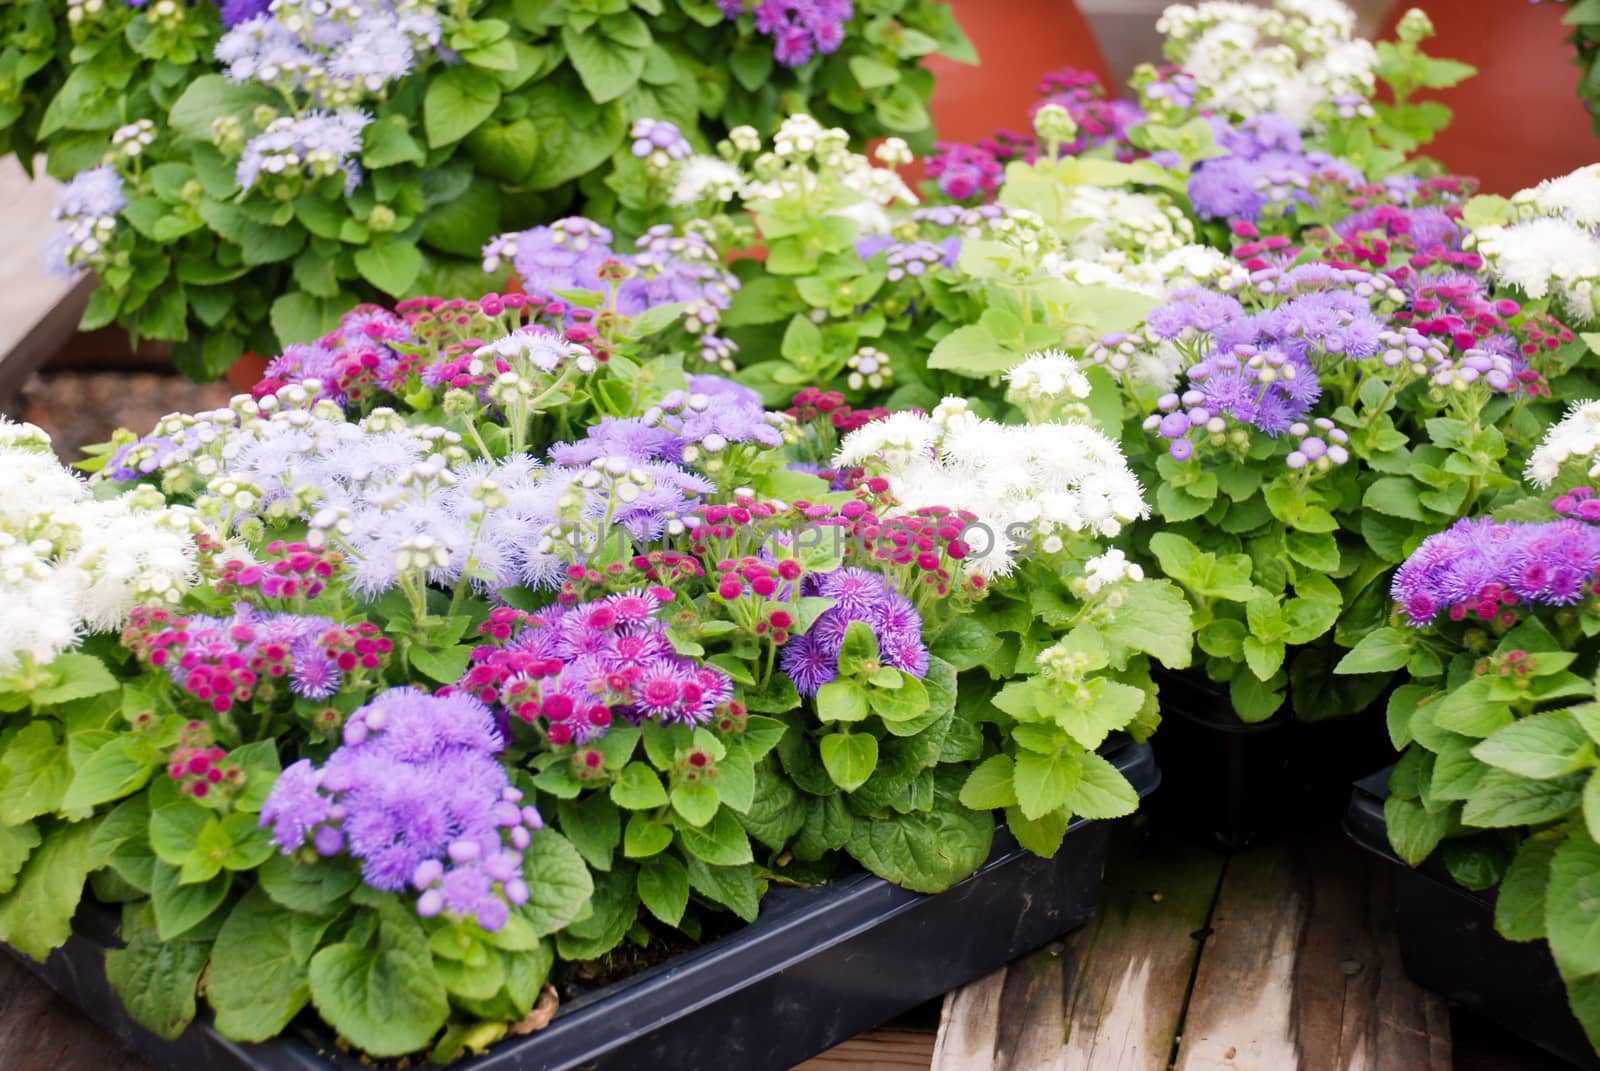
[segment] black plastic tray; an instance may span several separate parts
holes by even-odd
[[[587,1071],[594,1069],[757,1071],[786,1068],[1008,962],[1087,922],[1099,908],[1111,822],[1077,820],[1056,857],[1043,860],[1020,848],[1002,826],[988,861],[972,875],[937,896],[911,893],[863,871],[813,889],[774,888],[754,924],[565,1005],[545,1030],[505,1042],[454,1066],[463,1071]],[[81,924],[76,934],[43,964],[22,960],[48,983],[134,1050],[171,1071],[357,1071],[365,1065],[333,1048],[327,1035],[309,1015],[268,1044],[240,1044],[221,1037],[208,1022],[196,1021],[176,1041],[163,1041],[133,1022],[105,979],[104,952],[112,935]],[[1149,746],[1130,746],[1107,756],[1144,797],[1162,780]]]
[[[1356,781],[1344,822],[1345,833],[1357,844],[1393,865],[1394,905],[1403,963],[1407,974],[1420,985],[1495,1022],[1576,1067],[1600,1071],[1600,1061],[1569,1009],[1565,988],[1544,941],[1521,943],[1504,939],[1493,929],[1495,894],[1470,890],[1454,882],[1437,857],[1411,868],[1390,849],[1383,810],[1391,767]]]
[[[1309,722],[1297,720],[1286,706],[1270,719],[1255,723],[1242,722],[1233,709],[1225,686],[1216,685],[1202,673],[1188,672],[1160,676],[1162,726],[1152,739],[1165,781],[1159,807],[1167,817],[1231,850],[1299,832],[1311,824],[1336,820],[1346,804],[1349,783],[1364,771],[1393,758],[1383,719],[1370,710],[1353,716]]]

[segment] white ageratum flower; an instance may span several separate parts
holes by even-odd
[[[1588,227],[1600,226],[1600,162],[1581,167],[1567,175],[1546,180],[1531,189],[1525,189],[1512,196],[1512,206],[1519,216],[1525,218],[1552,216],[1565,218]]]
[[[677,171],[669,198],[671,204],[684,207],[694,206],[704,201],[731,202],[740,189],[743,181],[742,172],[735,164],[717,157],[703,154],[696,154],[683,161]]]
[[[1594,285],[1600,278],[1600,240],[1589,228],[1570,220],[1554,217],[1542,217],[1506,225],[1494,224],[1478,227],[1470,237],[1470,244],[1484,257],[1489,274],[1500,284],[1518,287],[1533,299],[1552,296],[1566,314],[1582,324],[1594,321],[1597,311]]]
[[[1584,462],[1589,479],[1600,479],[1600,400],[1592,400],[1574,404],[1562,420],[1549,429],[1540,444],[1532,453],[1525,474],[1527,479],[1541,488],[1548,488],[1558,477],[1563,466],[1572,461]]]
[[[1116,375],[1137,386],[1148,386],[1160,393],[1171,391],[1191,362],[1171,341],[1157,338],[1146,328],[1140,331],[1107,335],[1084,348],[1083,363],[1104,366]]]
[[[1051,349],[1032,354],[1004,375],[1008,385],[1007,397],[1017,403],[1030,402],[1052,402],[1070,399],[1080,400],[1088,399],[1092,387],[1074,359],[1061,351]]]
[[[1070,188],[1059,211],[1061,222],[1072,225],[1071,236],[1065,241],[1064,254],[1069,259],[1103,260],[1109,251],[1117,251],[1142,259],[1157,257],[1192,243],[1195,237],[1192,223],[1170,198],[1162,194],[1139,193],[1113,188],[1080,185]]]
[[[1105,588],[1125,580],[1136,582],[1144,580],[1144,573],[1141,566],[1128,560],[1122,550],[1114,548],[1086,562],[1084,583],[1089,594],[1096,594]]]
[[[1356,15],[1340,0],[1276,0],[1272,7],[1230,2],[1205,2],[1197,5],[1181,4],[1169,7],[1157,22],[1157,29],[1166,36],[1165,55],[1193,77],[1201,91],[1201,104],[1246,117],[1271,110],[1304,125],[1318,104],[1344,96],[1370,97],[1374,91],[1377,54],[1371,43],[1353,36]]]
[[[194,580],[196,569],[195,522],[192,511],[167,507],[164,498],[148,486],[114,498],[97,499],[84,482],[62,467],[48,451],[49,437],[37,427],[0,420],[0,673],[14,669],[23,657],[44,664],[72,647],[83,634],[118,629],[134,606],[149,602],[174,602]]]
[[[931,416],[906,412],[866,426],[845,437],[835,459],[836,465],[865,468],[869,474],[886,478],[899,512],[937,506],[971,511],[978,519],[969,533],[972,553],[962,567],[984,577],[1005,576],[1026,553],[1056,553],[1073,535],[1114,536],[1127,523],[1147,514],[1139,484],[1117,445],[1094,428],[1078,423],[1003,425],[972,415],[962,399],[948,397]]]

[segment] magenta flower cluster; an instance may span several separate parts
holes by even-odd
[[[1571,605],[1589,594],[1600,571],[1600,528],[1577,518],[1600,518],[1600,506],[1584,506],[1594,500],[1586,489],[1556,501],[1572,515],[1550,522],[1497,522],[1490,518],[1469,518],[1427,538],[1397,571],[1390,590],[1413,627],[1428,626],[1442,611],[1457,622],[1471,615],[1482,620],[1515,621],[1517,606],[1525,604]]]
[[[535,807],[525,806],[496,755],[504,743],[488,707],[467,694],[432,696],[411,687],[387,690],[352,715],[344,727],[344,742],[319,769],[303,759],[283,771],[260,812],[260,821],[286,855],[310,842],[323,857],[345,852],[361,862],[364,883],[386,892],[418,890],[417,912],[426,918],[445,911],[492,931],[505,926],[511,908],[527,902],[529,890],[522,872],[522,853],[543,823]]]
[[[803,635],[791,638],[784,647],[780,667],[793,680],[800,694],[810,696],[838,677],[838,660],[849,625],[859,621],[869,626],[878,641],[881,664],[922,678],[929,667],[929,653],[922,639],[922,617],[908,598],[891,588],[882,575],[862,568],[851,567],[806,576],[802,582],[802,594],[834,599],[834,605],[820,615]]]
[[[710,721],[718,706],[732,699],[732,681],[723,670],[676,653],[659,615],[673,593],[662,587],[620,593],[570,607],[551,607],[534,613],[498,608],[480,630],[492,641],[473,650],[471,664],[456,687],[524,722],[541,723],[551,744],[585,743],[604,734],[614,719],[697,725]]]

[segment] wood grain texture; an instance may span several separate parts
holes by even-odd
[[[1199,944],[1195,934],[1205,926],[1222,872],[1223,855],[1207,847],[1159,839],[1122,837],[1107,866],[1108,886],[1102,911],[1090,926],[947,997],[932,1065],[935,1071],[1034,1071],[1040,1069],[1111,1071],[1165,1071],[1181,1020]]]
[[[1387,878],[1379,868],[1336,834],[1308,841],[1260,848],[1231,858],[1199,965],[1175,1070],[1188,1071],[1451,1071],[1451,1050],[1447,1008],[1443,999],[1419,989],[1404,976],[1394,935]]]
[[[0,954],[0,1069],[7,1071],[152,1071],[146,1061],[126,1051],[116,1039],[87,1020],[78,1011],[8,955]]]
[[[793,1071],[896,1071],[927,1071],[935,1042],[933,1031],[885,1028],[853,1038],[797,1066]]]

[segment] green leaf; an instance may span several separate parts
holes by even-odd
[[[311,998],[322,1017],[353,1045],[376,1058],[398,1057],[422,1049],[442,1027],[449,1015],[449,1002],[443,983],[436,972],[423,930],[407,905],[386,900],[379,905],[379,940],[376,949],[343,942],[323,949],[312,958],[309,970]]]
[[[561,958],[568,961],[594,959],[616,947],[635,923],[638,910],[635,869],[630,865],[620,865],[611,872],[597,875],[590,913],[572,923],[557,935],[557,949]]]
[[[642,72],[648,55],[649,37],[648,30],[644,29],[644,47],[635,47],[599,32],[580,30],[569,24],[562,28],[562,42],[572,63],[590,96],[598,104],[618,98],[634,86]],[[631,16],[642,28],[644,23],[635,16]]]
[[[163,939],[172,940],[192,930],[210,917],[226,899],[232,880],[231,872],[222,871],[205,882],[182,884],[180,869],[158,861],[154,867],[151,889],[151,898],[157,927]]]
[[[1500,828],[1533,825],[1563,817],[1579,809],[1584,779],[1581,775],[1571,775],[1551,780],[1530,780],[1501,769],[1491,769],[1486,773],[1473,796],[1464,803],[1461,820],[1469,825],[1487,828]]]
[[[998,753],[986,760],[973,770],[962,787],[959,798],[963,805],[973,810],[992,810],[1017,806],[1017,795],[1013,783],[1014,764],[1010,756]]]
[[[422,257],[416,246],[402,241],[389,241],[360,249],[354,255],[355,266],[362,276],[382,293],[394,297],[404,297],[411,287],[422,267]]]
[[[259,84],[234,82],[220,74],[208,73],[194,78],[172,106],[167,117],[167,125],[173,133],[189,141],[209,145],[214,121],[223,115],[246,116],[259,104],[272,103],[273,93]]]
[[[151,774],[159,765],[162,757],[151,740],[146,736],[123,735],[115,737],[94,752],[87,761],[79,767],[61,802],[61,809],[67,811],[81,810],[129,795],[148,781]]]
[[[1586,733],[1567,711],[1556,711],[1523,718],[1493,733],[1472,749],[1472,755],[1486,764],[1532,779],[1547,780],[1570,773],[1584,764],[1594,754]]]
[[[993,835],[993,819],[988,813],[970,810],[957,800],[961,771],[952,770],[939,773],[934,806],[931,811],[892,815],[882,820],[854,822],[846,846],[850,854],[869,870],[889,881],[916,892],[938,893],[972,872],[988,857]]]
[[[1418,501],[1419,487],[1409,477],[1387,476],[1378,479],[1368,486],[1362,501],[1363,507],[1386,515],[1419,522],[1426,521],[1426,516]]]
[[[1106,641],[1111,664],[1123,669],[1131,652],[1147,653],[1168,668],[1179,669],[1189,667],[1194,640],[1194,629],[1190,604],[1176,585],[1161,579],[1148,579],[1143,581],[1122,586],[1123,601],[1109,620],[1098,624],[1098,629]]]
[[[687,877],[693,890],[711,901],[729,909],[746,922],[755,922],[759,909],[759,891],[751,865],[725,866],[711,865],[700,859],[691,857],[686,860]]]
[[[766,41],[758,38],[746,43],[734,50],[728,58],[728,66],[735,79],[748,91],[754,93],[768,83],[774,61],[773,50]]]
[[[1546,893],[1550,880],[1551,864],[1561,840],[1551,836],[1530,836],[1523,841],[1502,879],[1495,902],[1495,928],[1503,937],[1518,941],[1531,941],[1545,937]]]
[[[1563,975],[1570,976],[1600,973],[1600,846],[1589,839],[1585,830],[1571,834],[1555,851],[1550,865],[1548,890],[1546,896],[1546,937]]]
[[[161,937],[142,911],[125,911],[121,934],[126,947],[107,951],[105,961],[106,977],[137,1021],[159,1037],[170,1040],[180,1035],[195,1015],[197,983],[211,951],[210,939],[169,940]]]
[[[604,794],[593,794],[578,800],[560,800],[557,809],[559,829],[594,869],[603,871],[611,868],[612,856],[621,838],[621,822],[617,808]]]
[[[1367,634],[1341,660],[1335,668],[1335,673],[1342,674],[1372,673],[1393,671],[1403,668],[1411,657],[1412,646],[1407,635],[1399,629],[1384,627]]]
[[[29,723],[7,741],[0,757],[0,824],[17,825],[57,810],[72,777],[69,749],[57,740],[53,724],[42,718]]]
[[[63,944],[71,932],[70,922],[84,891],[84,884],[93,865],[90,848],[94,825],[91,821],[63,825],[53,823],[42,828],[43,840],[30,854],[10,892],[0,898],[0,938],[33,959],[42,961],[51,950]]]
[[[1108,819],[1120,817],[1133,813],[1139,805],[1139,794],[1115,766],[1097,753],[1091,752],[1079,757],[1080,773],[1066,801],[1067,808],[1074,813],[1091,819]]]
[[[871,775],[878,762],[879,745],[877,739],[866,733],[832,733],[822,737],[819,746],[822,762],[834,784],[844,791],[850,792],[860,787]]]
[[[362,163],[366,168],[375,170],[406,163],[421,164],[426,161],[426,152],[409,133],[409,124],[403,116],[391,115],[367,125],[362,132]]]
[[[207,826],[215,822],[214,813],[186,797],[156,808],[151,814],[150,831],[150,842],[157,856],[172,867],[180,867],[189,859]]]
[[[867,693],[852,680],[842,678],[823,684],[816,694],[816,717],[824,723],[837,722],[859,722],[869,715],[869,702]]]
[[[594,889],[594,883],[581,855],[567,839],[549,829],[533,832],[529,846],[524,852],[523,872],[530,894],[529,901],[516,912],[530,924],[536,935],[541,937],[555,932],[570,924],[587,909]]]
[[[278,297],[270,307],[269,320],[280,344],[286,345],[297,342],[310,343],[324,335],[337,325],[339,318],[355,304],[354,296],[347,294],[337,298],[321,299],[303,292],[289,292]]]
[[[671,846],[673,839],[672,827],[641,812],[634,812],[630,816],[624,832],[623,849],[627,858],[643,858],[657,854]]]
[[[347,856],[323,858],[307,863],[293,855],[274,854],[256,871],[260,887],[273,901],[290,910],[312,914],[329,914],[342,909],[346,897],[360,882],[359,870]]]
[[[0,895],[11,892],[31,852],[42,840],[36,823],[31,821],[18,826],[0,826]]]
[[[1082,767],[1075,757],[1058,753],[1047,755],[1021,750],[1016,757],[1013,781],[1019,808],[1025,817],[1031,820],[1063,807],[1078,781]]]
[[[493,74],[464,65],[448,68],[430,81],[424,104],[424,128],[429,148],[435,149],[460,141],[490,117],[500,102],[501,88]]]
[[[1006,813],[1007,826],[1022,847],[1042,858],[1051,858],[1059,851],[1072,817],[1064,810],[1049,812],[1037,820],[1029,820],[1016,808],[1007,808]]]
[[[722,804],[716,788],[703,782],[692,783],[682,783],[674,786],[671,791],[671,802],[674,811],[693,827],[703,827],[713,819]]]
[[[1447,812],[1435,814],[1428,812],[1420,802],[1390,795],[1384,803],[1385,821],[1390,844],[1401,858],[1412,865],[1417,865],[1431,854],[1451,827],[1451,821]]]
[[[659,920],[673,927],[679,926],[687,905],[690,887],[688,872],[683,862],[671,855],[664,855],[646,861],[639,869],[637,889],[641,903]]]
[[[735,866],[753,861],[753,855],[747,835],[731,810],[721,807],[712,821],[703,828],[681,825],[677,826],[678,835],[685,850],[691,855],[716,866]]]
[[[633,762],[625,766],[618,781],[610,788],[610,797],[618,806],[632,810],[654,809],[668,804],[668,796],[655,769],[646,763]]]
[[[928,369],[953,371],[969,377],[983,377],[1005,372],[1020,361],[1021,355],[1003,348],[986,328],[975,324],[956,328],[938,341],[927,360]]]
[[[231,911],[217,935],[207,982],[206,999],[216,1012],[216,1027],[228,1038],[244,1041],[265,1041],[281,1033],[310,998],[307,959],[297,955],[292,938],[295,915],[274,902],[261,888],[252,889]]]
[[[45,667],[44,674],[55,682],[34,689],[30,694],[30,700],[35,709],[58,705],[116,690],[120,685],[101,660],[93,656],[80,653],[68,653],[58,657]]]
[[[891,669],[886,669],[879,672],[895,673],[899,678],[898,688],[874,687],[868,692],[871,709],[886,723],[906,722],[920,717],[929,711],[929,696],[921,680]]]

